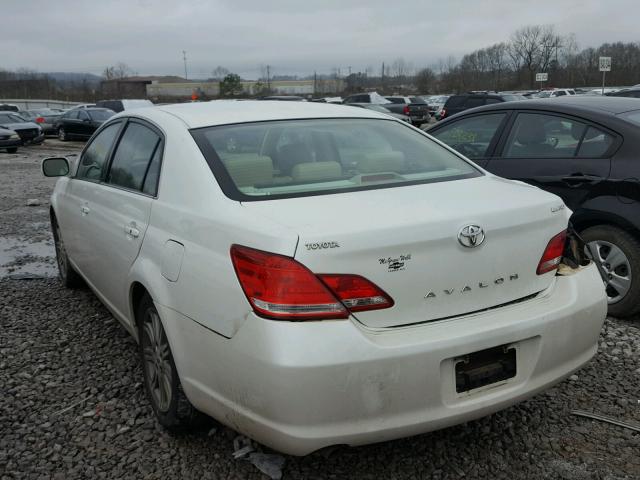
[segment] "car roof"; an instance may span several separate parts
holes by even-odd
[[[180,119],[190,128],[197,128],[220,125],[242,123],[279,120],[326,118],[371,118],[388,120],[390,116],[367,109],[347,109],[342,105],[311,102],[284,102],[276,100],[251,100],[245,101],[221,100],[211,102],[175,104],[136,109],[134,115],[154,120],[159,119],[164,112]],[[126,111],[118,116],[127,116]]]
[[[625,112],[640,109],[640,103],[638,99],[621,97],[581,96],[567,96],[549,99],[540,99],[524,100],[513,102],[508,102],[483,106],[461,112],[464,114],[471,112],[478,112],[488,110],[495,110],[504,109],[508,110],[519,109],[534,109],[562,111],[568,113],[578,113],[587,111],[605,113],[616,115]]]

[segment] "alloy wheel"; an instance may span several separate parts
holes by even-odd
[[[143,321],[142,338],[142,342],[144,362],[144,367],[146,371],[146,380],[155,405],[162,412],[167,412],[170,407],[172,399],[172,388],[173,380],[172,367],[170,357],[170,350],[166,336],[162,327],[160,319],[157,312],[153,308],[149,308],[146,312]]]
[[[612,243],[601,240],[597,240],[588,243],[591,251],[594,256],[594,261],[598,261],[606,278],[604,281],[609,305],[621,301],[629,291],[631,287],[632,279],[631,266],[629,260],[623,251],[619,247]]]

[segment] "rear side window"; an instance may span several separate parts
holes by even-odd
[[[614,138],[610,135],[594,127],[590,126],[587,129],[577,154],[578,157],[587,158],[596,158],[601,157],[606,154],[614,142]]]
[[[472,108],[481,106],[485,104],[485,98],[481,97],[468,97],[466,103],[465,101],[464,107],[469,109]]]
[[[467,98],[466,96],[455,95],[455,96],[448,97],[450,98],[446,101],[445,107],[448,108],[454,108],[462,106]]]
[[[585,124],[569,118],[554,115],[519,113],[514,123],[505,148],[505,157],[562,158],[573,157],[587,128]]]
[[[108,183],[132,190],[141,191],[151,163],[161,142],[160,136],[148,127],[135,122],[130,122],[127,126],[116,149],[107,179]]]
[[[471,159],[482,158],[487,155],[487,151],[501,124],[507,113],[495,113],[493,114],[480,115],[461,119],[451,123],[431,134],[435,137]]]
[[[121,125],[119,121],[108,126],[98,133],[93,139],[82,155],[76,174],[76,178],[94,181],[101,181],[108,156]]]
[[[278,121],[202,128],[191,132],[226,195],[235,200],[252,200],[334,193],[469,178],[481,175],[474,167],[424,135],[396,121],[352,118]]]

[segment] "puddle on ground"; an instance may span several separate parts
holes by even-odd
[[[9,237],[0,237],[0,278],[30,278],[53,277],[57,276],[58,272],[55,256],[55,249],[52,237],[43,241],[32,242],[26,241],[18,237]]]

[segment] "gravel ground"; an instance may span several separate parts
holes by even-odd
[[[192,435],[170,436],[157,425],[144,395],[135,343],[87,289],[64,290],[52,276],[55,272],[47,212],[49,194],[54,182],[39,175],[39,159],[45,156],[77,151],[79,145],[48,140],[44,146],[25,148],[15,155],[0,154],[0,479],[49,478],[64,479],[87,478],[233,478],[268,479],[246,460],[233,458],[235,432],[219,425]],[[481,420],[421,436],[359,448],[339,447],[300,458],[287,456],[282,478],[329,479],[357,478],[512,479],[640,479],[640,434],[617,426],[571,415],[573,408],[598,413],[640,425],[640,318],[627,321],[609,319],[602,332],[599,352],[592,362],[570,379],[531,400]],[[28,198],[40,200],[41,206],[26,206]]]

